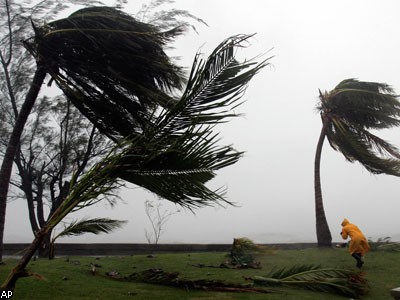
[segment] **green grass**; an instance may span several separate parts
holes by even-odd
[[[332,267],[354,269],[355,262],[345,249],[306,249],[302,250],[278,250],[271,254],[263,254],[256,259],[262,262],[262,269],[237,270],[217,268],[200,268],[193,266],[197,264],[218,265],[227,259],[224,253],[216,252],[181,254],[159,254],[152,258],[148,258],[144,255],[117,257],[102,257],[98,259],[91,257],[69,257],[67,262],[65,257],[52,260],[42,259],[30,262],[29,270],[45,277],[46,281],[38,280],[33,277],[19,279],[13,299],[86,299],[90,300],[103,299],[132,299],[136,300],[155,299],[171,300],[182,299],[192,300],[271,299],[294,299],[298,300],[307,299],[350,299],[342,296],[324,294],[291,288],[274,288],[272,294],[238,293],[195,291],[190,291],[156,285],[128,282],[121,282],[113,280],[104,275],[108,271],[117,271],[123,275],[127,275],[151,268],[161,268],[165,271],[178,271],[181,277],[189,279],[216,279],[244,283],[243,276],[265,275],[275,268],[289,267],[298,264],[320,264],[324,267]],[[400,252],[391,252],[375,251],[366,254],[366,262],[363,268],[370,286],[370,293],[362,299],[391,299],[390,289],[400,286]],[[16,262],[14,259],[5,259],[6,264],[0,267],[0,280],[2,281]],[[102,265],[98,270],[99,275],[93,276],[90,272],[90,262]]]

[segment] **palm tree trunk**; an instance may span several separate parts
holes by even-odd
[[[45,235],[45,231],[43,230],[38,233],[36,237],[25,252],[23,256],[20,260],[17,266],[13,268],[6,279],[0,287],[0,291],[14,291],[16,283],[19,278],[29,276],[29,274],[26,270],[26,267],[30,260],[37,250],[41,244],[42,240]]]
[[[27,249],[22,257],[16,267],[14,267],[0,287],[0,291],[14,291],[16,283],[19,278],[24,277],[30,276],[30,274],[26,271],[26,267],[35,253],[35,252],[39,250],[45,239],[51,235],[51,232],[54,228],[60,221],[56,221],[54,222],[46,223],[39,232],[36,233],[35,238]],[[54,239],[50,241],[50,246],[49,248],[50,252],[49,259],[54,258],[54,244],[55,240]]]
[[[42,66],[38,66],[36,71],[30,88],[15,123],[3,160],[0,172],[0,262],[2,261],[3,245],[4,230],[6,211],[7,197],[14,159],[23,130],[28,117],[36,100],[42,84],[45,78],[46,74],[45,68]]]
[[[317,146],[315,158],[314,169],[314,178],[315,200],[316,229],[318,245],[320,247],[331,247],[332,238],[328,224],[325,215],[321,187],[320,172],[320,168],[321,154],[324,141],[329,120],[326,118],[322,117],[323,124]]]

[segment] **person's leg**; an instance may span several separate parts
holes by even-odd
[[[357,268],[361,268],[364,263],[362,258],[361,253],[353,253],[352,256],[356,259],[357,263],[357,265],[356,263]]]

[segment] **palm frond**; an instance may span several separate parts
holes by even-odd
[[[189,131],[178,140],[164,138],[159,140],[148,140],[146,136],[138,136],[117,145],[107,156],[94,166],[76,183],[70,188],[71,192],[49,219],[49,228],[59,223],[65,216],[79,205],[83,205],[99,197],[106,197],[123,184],[120,178],[143,187],[168,200],[189,208],[193,208],[223,202],[230,203],[224,199],[224,189],[211,190],[204,185],[215,176],[214,170],[235,163],[242,153],[234,151],[231,147],[217,146],[215,137],[209,137],[202,135],[198,136],[199,140],[193,139],[197,133]],[[73,178],[70,182],[75,182]]]
[[[354,78],[350,78],[342,81],[334,88],[334,91],[349,90],[354,90],[367,91],[375,93],[385,93],[392,94],[393,92],[393,88],[389,85],[385,83],[369,82],[364,81],[360,81]]]
[[[384,83],[370,82],[365,82],[354,79],[347,79],[341,82],[330,92],[320,93],[320,104],[317,108],[321,113],[323,119],[328,120],[328,125],[326,134],[330,144],[334,150],[341,152],[349,162],[359,161],[369,172],[376,174],[386,173],[391,175],[400,176],[400,152],[398,148],[367,130],[372,129],[380,129],[400,126],[400,102],[398,97],[390,86]]]
[[[388,128],[400,125],[400,103],[398,97],[390,86],[384,83],[368,82],[363,82],[353,79],[348,79],[343,81],[330,92],[320,96],[323,106],[323,110],[327,111],[334,117],[339,118],[345,121],[367,129],[377,129]]]
[[[220,43],[206,61],[198,53],[196,56],[190,74],[185,91],[179,101],[164,114],[161,119],[158,126],[162,128],[163,132],[176,132],[192,126],[194,124],[215,124],[229,117],[235,116],[233,109],[240,104],[239,101],[243,95],[251,78],[267,65],[270,57],[260,62],[255,59],[243,62],[238,62],[235,57],[235,53],[238,48],[243,47],[245,43],[252,35],[235,35]]]
[[[332,128],[327,133],[328,139],[334,150],[341,152],[349,162],[359,161],[368,171],[374,174],[379,174],[383,173],[396,176],[400,176],[400,154],[397,148],[384,140],[359,127],[351,126],[338,119],[332,119]]]
[[[213,191],[208,189],[204,184],[215,176],[215,171],[234,163],[243,155],[229,146],[217,146],[218,135],[213,133],[214,125],[231,116],[235,115],[232,111],[243,94],[250,79],[262,68],[267,64],[266,59],[259,64],[255,61],[240,63],[236,60],[234,55],[236,48],[241,46],[250,36],[239,35],[228,39],[219,45],[206,61],[197,56],[193,65],[186,90],[180,100],[158,117],[154,127],[146,128],[144,136],[148,139],[141,139],[145,146],[141,146],[143,156],[140,163],[132,163],[138,160],[137,152],[127,155],[118,174],[121,178],[146,188],[160,196],[166,199],[189,208],[222,202],[226,202],[223,189]],[[129,168],[125,166],[135,166]]]
[[[217,146],[218,136],[209,130],[191,128],[181,135],[161,137],[152,141],[144,141],[145,144],[140,146],[143,152],[139,156],[137,152],[127,153],[121,162],[117,173],[118,177],[145,188],[168,200],[188,208],[214,204],[220,202],[226,202],[223,189],[211,190],[204,185],[215,176],[215,171],[235,163],[242,156],[242,152],[235,151],[231,146]]]
[[[366,280],[358,273],[349,270],[333,268],[320,268],[319,266],[307,265],[297,265],[290,268],[276,270],[265,276],[255,276],[252,278],[255,285],[271,286],[276,285],[282,285],[293,286],[314,291],[338,294],[353,297],[358,297],[367,293],[368,287]]]
[[[219,146],[218,134],[214,132],[214,125],[232,114],[232,104],[236,105],[248,82],[265,64],[265,61],[259,64],[255,62],[242,64],[235,61],[233,55],[235,49],[240,43],[225,43],[226,47],[219,46],[213,53],[213,58],[208,60],[207,68],[201,68],[200,75],[196,75],[198,68],[196,62],[189,83],[190,87],[177,102],[166,111],[160,114],[154,122],[154,126],[148,125],[141,134],[125,140],[118,144],[110,154],[93,168],[72,188],[69,196],[63,203],[55,214],[51,221],[57,223],[75,207],[101,195],[109,192],[121,184],[122,179],[142,187],[165,199],[190,209],[208,205],[227,203],[231,204],[225,197],[225,192],[223,188],[212,190],[207,187],[206,183],[215,177],[217,170],[233,164],[242,156],[242,152],[238,152],[230,146]],[[218,59],[225,56],[230,58],[217,63]],[[212,75],[209,79],[204,77],[207,72]],[[217,109],[216,113],[206,111]],[[195,84],[199,88],[192,88]],[[244,69],[249,69],[244,72],[240,73]],[[233,84],[227,83],[233,80]]]
[[[128,221],[108,219],[110,218],[93,218],[91,219],[83,219],[78,221],[74,221],[64,228],[61,232],[56,235],[54,239],[65,236],[78,236],[87,233],[97,234],[104,233],[109,233],[120,227]]]
[[[181,33],[183,29],[178,27],[161,33],[156,27],[149,24],[139,22],[130,16],[116,9],[108,7],[92,7],[79,10],[66,18],[52,22],[36,29],[36,36],[24,42],[27,47],[41,65],[45,66],[52,78],[79,110],[95,124],[102,132],[115,139],[128,136],[136,132],[140,132],[155,107],[162,106],[168,106],[173,100],[169,95],[173,90],[182,88],[184,82],[182,69],[173,63],[165,53],[163,48],[168,42]]]

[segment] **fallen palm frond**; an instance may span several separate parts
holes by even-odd
[[[267,286],[271,287],[278,286],[289,286],[306,289],[314,291],[337,294],[357,298],[367,292],[367,284],[360,274],[348,270],[329,268],[318,268],[314,266],[304,266],[297,266],[287,269],[283,269],[273,272],[266,277],[256,276],[247,279],[253,281],[248,284],[227,283],[219,280],[202,280],[204,279],[189,280],[180,278],[178,272],[166,272],[160,269],[150,269],[140,272],[136,272],[128,276],[123,276],[116,272],[110,272],[105,274],[117,280],[141,282],[187,289],[196,289],[212,291],[239,292],[271,293],[275,290],[262,288],[260,286]]]
[[[192,264],[191,266],[199,268],[213,268],[232,269],[260,269],[262,268],[260,262],[245,263],[237,264],[232,264],[231,261],[226,261],[228,262],[224,262],[219,265],[206,265],[201,263],[199,264]]]
[[[212,291],[235,292],[242,292],[265,293],[270,293],[273,291],[263,288],[259,288],[255,287],[251,284],[243,284],[227,283],[223,281],[217,280],[191,280],[179,278],[179,272],[166,272],[160,269],[149,269],[144,271],[135,273],[123,278],[119,277],[112,277],[115,279],[120,279],[130,281],[141,282],[169,286],[173,287],[182,288],[186,290],[201,290]]]
[[[400,243],[391,241],[391,237],[386,237],[384,238],[379,238],[375,241],[369,240],[368,241],[370,247],[370,251],[400,251]]]
[[[321,292],[338,294],[353,297],[359,297],[367,293],[368,289],[367,281],[362,276],[362,274],[350,270],[331,268],[321,268],[317,266],[309,265],[300,265],[285,269],[281,269],[272,272],[265,277],[259,276],[255,276],[251,278],[255,285],[268,286],[273,286],[282,285],[289,286]]]
[[[383,244],[377,246],[376,250],[383,251],[388,251],[399,252],[400,250],[400,243],[395,242],[392,242]]]

